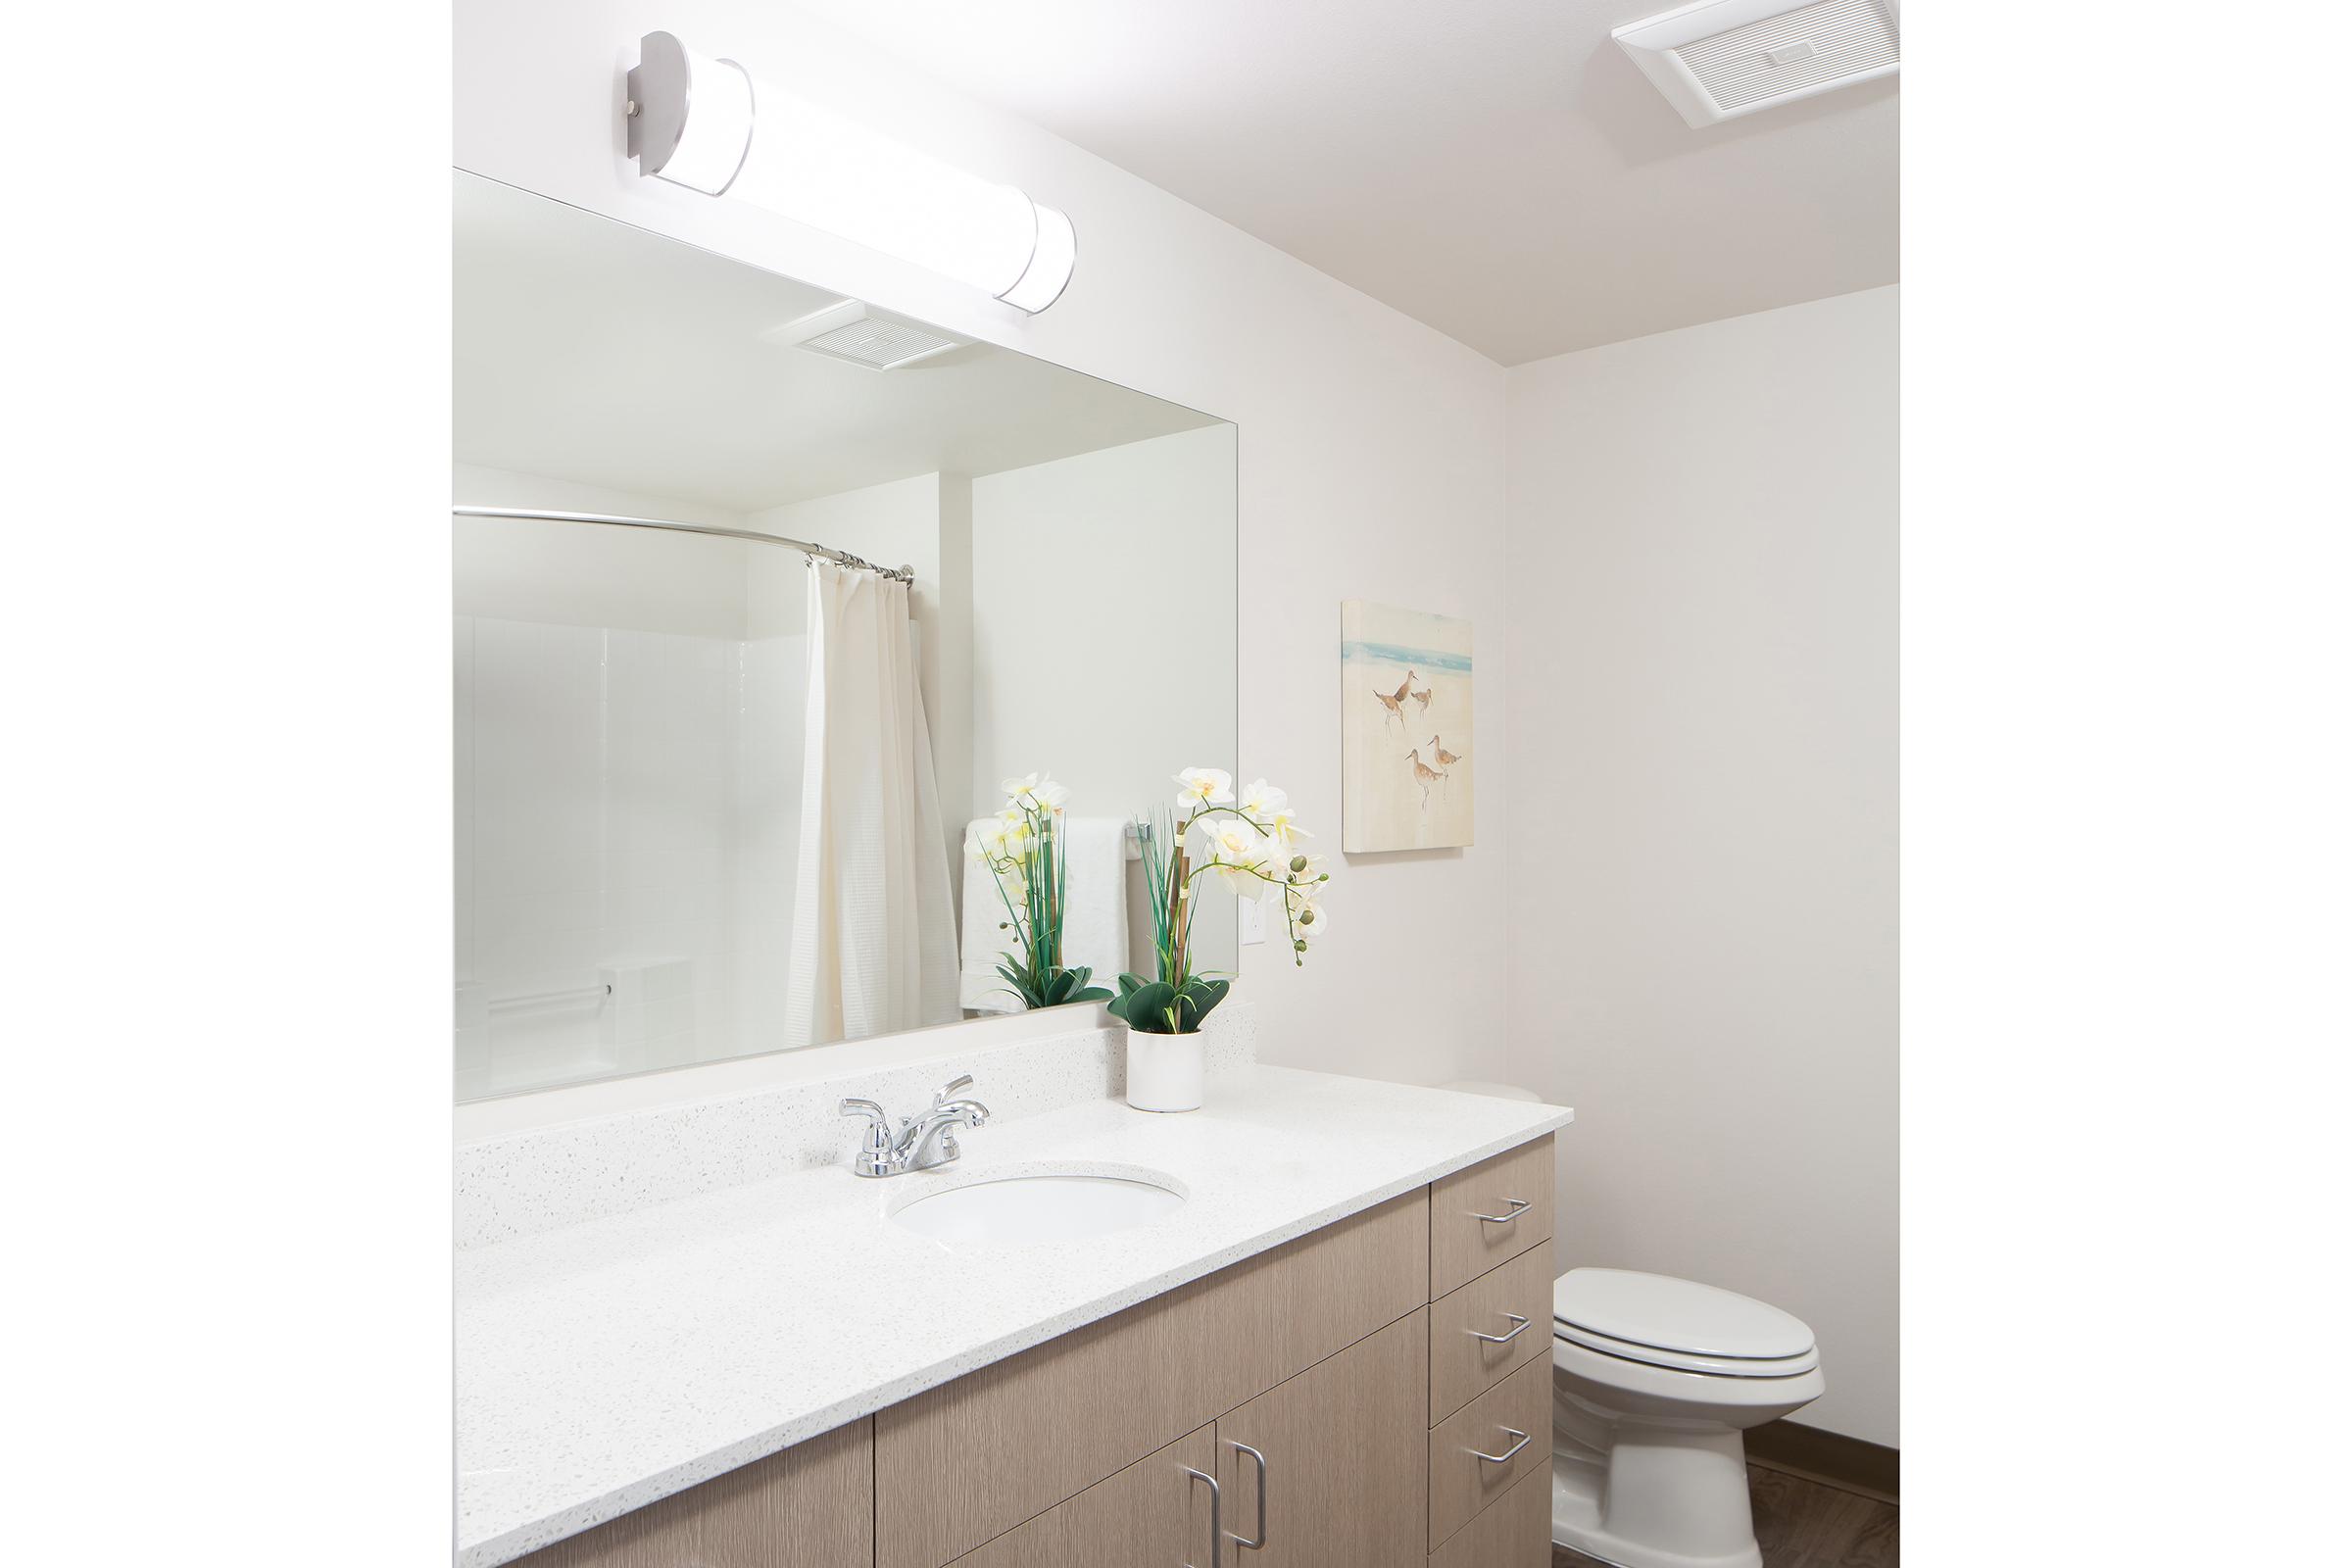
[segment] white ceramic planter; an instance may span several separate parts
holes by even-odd
[[[1178,1112],[1198,1109],[1202,1102],[1205,1072],[1204,1037],[1198,1033],[1177,1035],[1143,1033],[1130,1028],[1127,1032],[1126,1099],[1131,1107],[1153,1112]]]

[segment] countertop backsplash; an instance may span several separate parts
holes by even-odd
[[[989,1106],[994,1121],[1012,1120],[1124,1093],[1124,1028],[1114,1025],[980,1048],[957,1049],[945,1040],[937,1055],[889,1067],[735,1093],[702,1102],[602,1116],[461,1143],[455,1152],[456,1244],[460,1250],[503,1242],[710,1192],[849,1160],[861,1125],[838,1114],[839,1101],[850,1096],[874,1099],[899,1116],[922,1108],[945,1082],[963,1072],[977,1080],[969,1093]],[[1253,1008],[1238,1000],[1218,1009],[1203,1032],[1211,1077],[1245,1071],[1256,1061]]]

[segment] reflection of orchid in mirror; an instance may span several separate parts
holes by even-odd
[[[1064,968],[1061,963],[1063,928],[1067,903],[1067,861],[1061,842],[1062,818],[1070,792],[1045,775],[1035,773],[1003,782],[1007,805],[997,816],[973,828],[966,852],[989,868],[1008,917],[998,929],[1011,931],[1018,953],[1005,953],[998,968],[1029,1009],[1111,998],[1106,988],[1089,987],[1090,967]]]

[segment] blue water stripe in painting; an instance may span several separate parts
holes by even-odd
[[[1471,655],[1449,653],[1364,641],[1343,641],[1343,662],[1373,662],[1468,674],[1472,672],[1473,662]]]

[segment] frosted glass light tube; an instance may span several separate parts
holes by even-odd
[[[1055,303],[1075,270],[1075,234],[1068,218],[1014,187],[985,180],[795,95],[758,81],[734,62],[697,56],[664,32],[642,39],[640,67],[630,73],[630,149],[642,175],[660,177],[705,193],[749,201],[787,218],[956,278],[1033,315]]]

